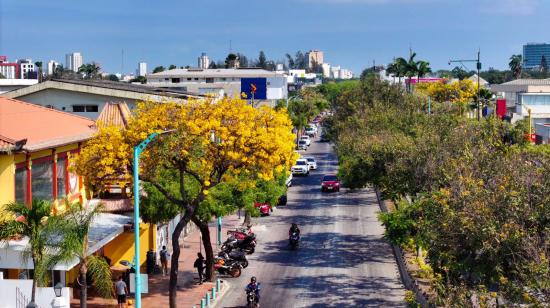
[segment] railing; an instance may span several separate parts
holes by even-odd
[[[30,301],[30,300],[26,298],[26,297],[21,291],[18,286],[17,288],[16,286],[16,308],[26,308],[26,307]]]

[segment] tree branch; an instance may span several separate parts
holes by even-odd
[[[155,182],[149,180],[145,178],[140,177],[140,180],[142,180],[151,184],[157,189],[168,199],[175,204],[181,205],[185,205],[185,201],[177,198],[169,192],[163,187],[159,184]]]

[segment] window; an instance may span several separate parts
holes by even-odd
[[[193,79],[191,78],[187,78],[188,81],[191,81]]]
[[[214,78],[206,78],[206,83],[214,83]]]
[[[225,76],[224,78],[220,78],[221,81],[226,81],[226,80]]]
[[[53,198],[52,166],[52,162],[49,160],[46,161],[36,162],[33,161],[32,168],[32,177],[31,181],[32,193],[32,199],[39,199],[52,200]]]
[[[86,108],[86,112],[98,112],[98,105],[87,105]]]
[[[61,157],[63,158],[58,158],[57,163],[57,196],[58,198],[62,198],[66,196],[68,192],[67,181],[66,182],[67,176],[67,158],[65,157]]]
[[[72,108],[73,108],[73,112],[98,112],[98,105],[73,105]]]
[[[180,78],[172,78],[171,81],[173,83],[180,83]]]
[[[198,81],[200,79],[198,78],[194,78],[195,81]]]
[[[73,112],[85,112],[85,106],[83,105],[73,105],[72,108],[73,108]]]
[[[21,203],[25,203],[27,198],[27,184],[26,186],[27,180],[27,171],[25,167],[21,167],[16,169],[15,174],[15,198],[16,202]]]

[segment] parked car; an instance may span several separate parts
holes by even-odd
[[[256,202],[254,205],[256,209],[257,207],[259,211],[261,216],[269,216],[271,211],[272,211],[271,206],[270,204],[266,203],[260,203]]]
[[[317,165],[315,159],[316,158],[310,157],[305,157],[303,158],[307,160],[308,167],[309,165],[310,170],[315,170],[317,169]]]
[[[335,175],[325,175],[322,180],[321,185],[321,190],[322,192],[329,191],[337,191],[337,193],[340,189],[340,182],[337,176]]]
[[[298,159],[295,164],[291,169],[293,175],[309,175],[309,166],[306,159]]]
[[[300,138],[300,141],[306,141],[307,146],[310,146],[311,145],[311,141],[310,137],[306,135],[302,135]]]

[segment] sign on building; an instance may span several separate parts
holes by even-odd
[[[267,99],[267,83],[266,78],[241,78],[241,93],[244,93],[248,99]]]

